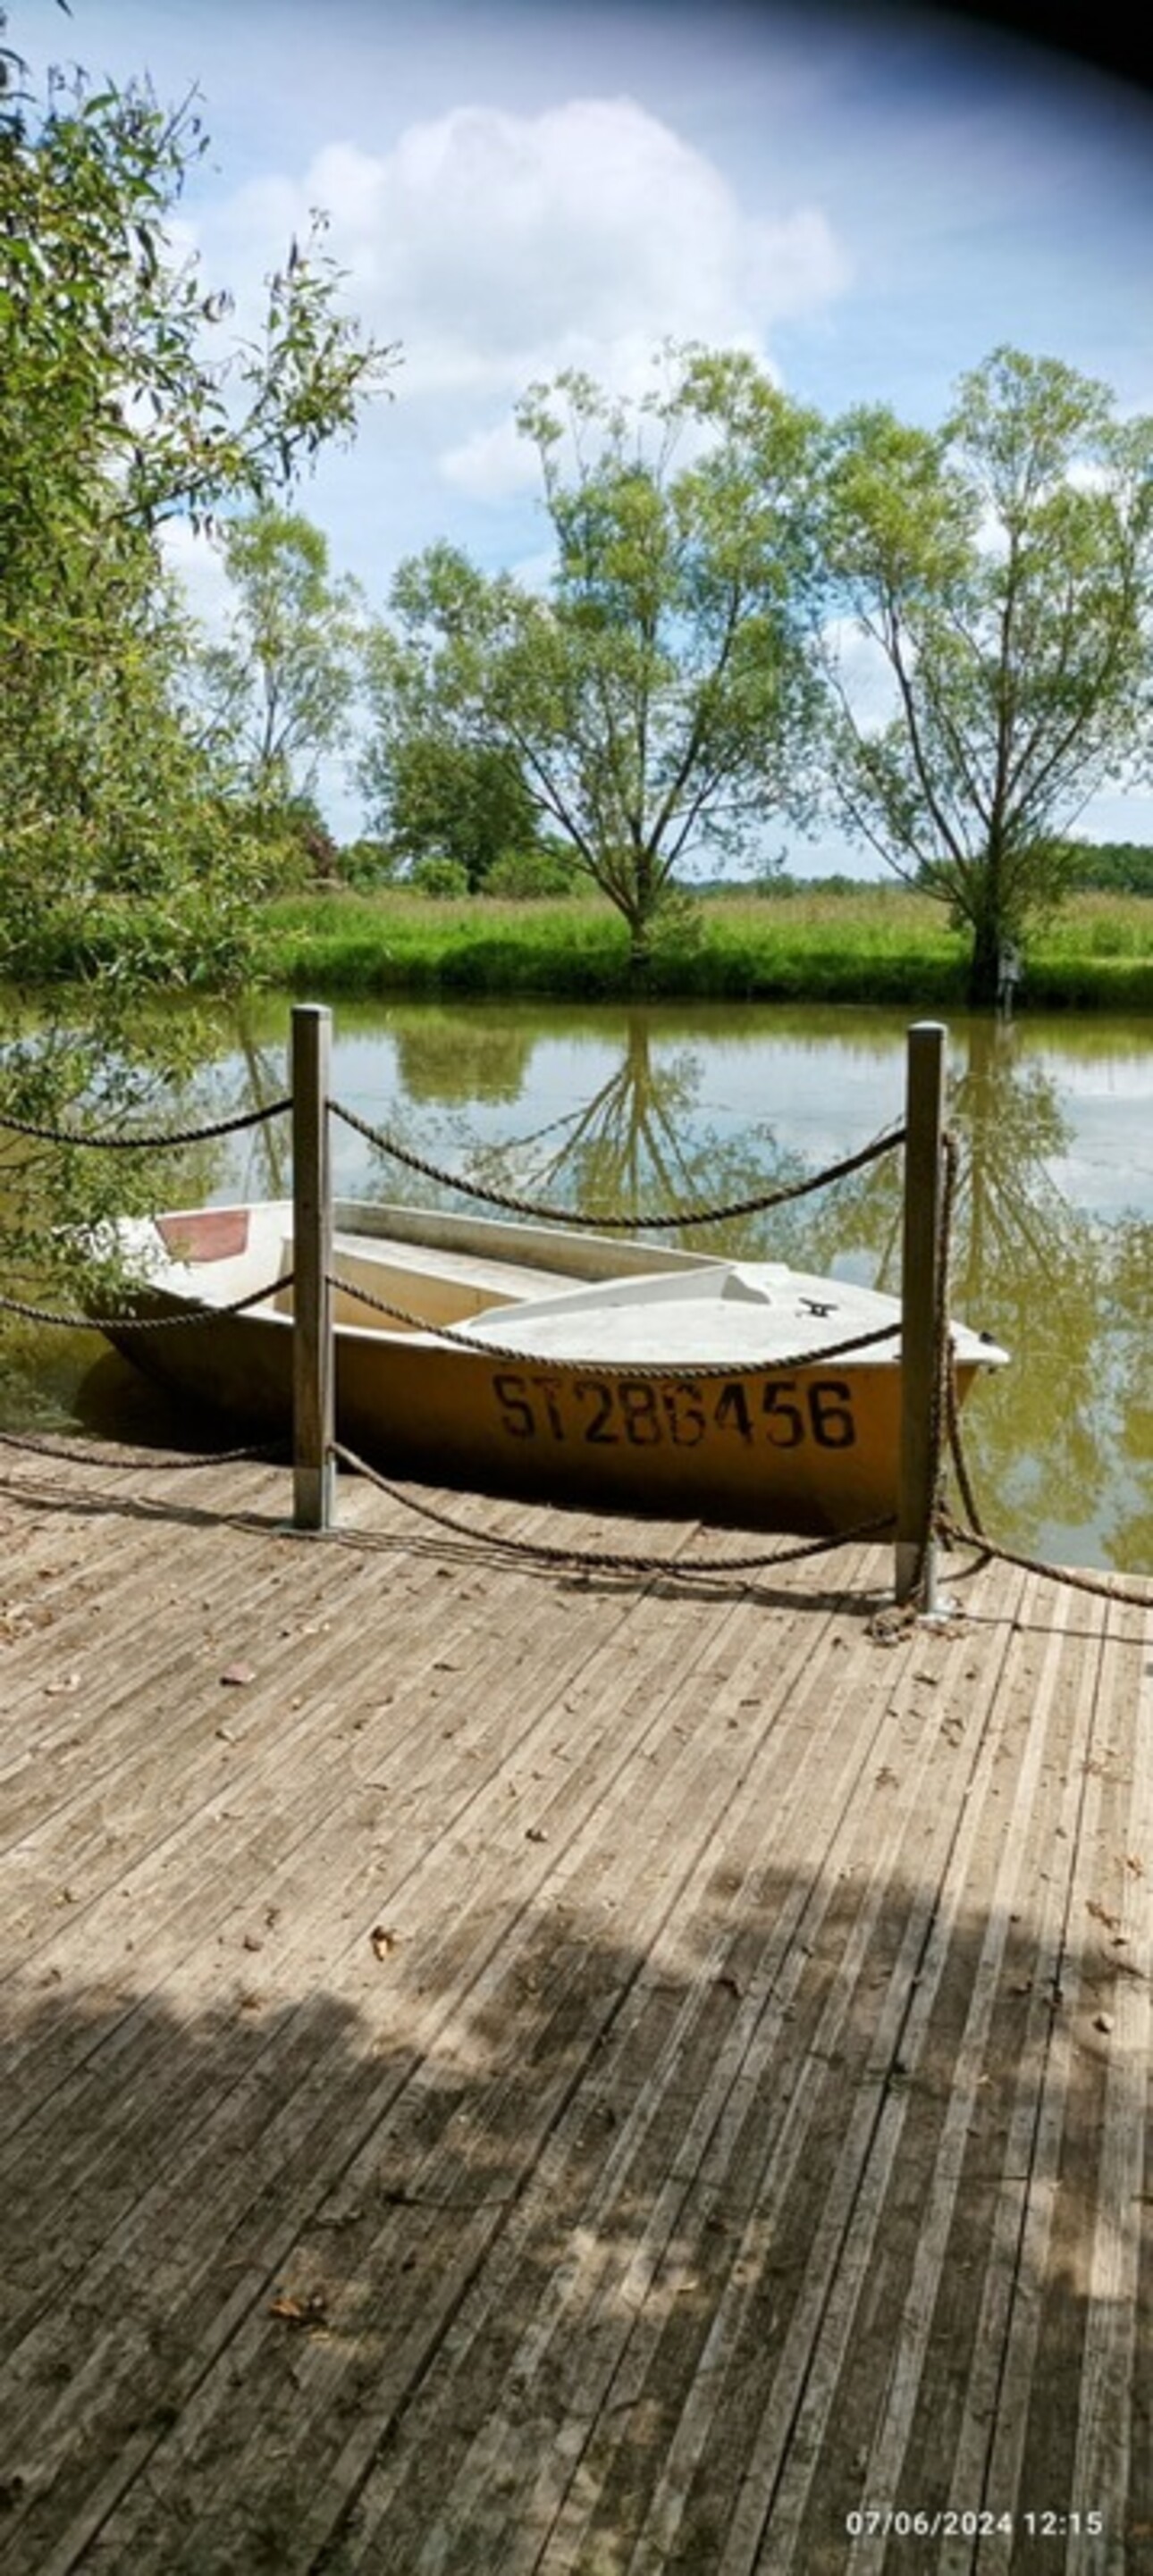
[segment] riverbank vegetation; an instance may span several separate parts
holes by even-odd
[[[543,588],[485,572],[440,542],[402,564],[368,644],[370,739],[361,774],[386,840],[395,833],[397,785],[415,749],[496,762],[525,783],[543,824],[625,921],[634,981],[648,981],[683,863],[709,847],[740,854],[771,824],[832,819],[906,884],[935,898],[967,941],[966,1001],[992,1006],[1020,941],[1041,928],[1074,882],[1068,830],[1093,792],[1141,772],[1153,598],[1153,419],[1119,420],[1110,390],[1057,361],[1002,347],[961,378],[940,431],[915,430],[878,405],[827,423],[789,399],[748,355],[687,347],[659,352],[653,391],[636,401],[614,400],[573,370],[529,391],[515,420],[537,457],[553,554]]]
[[[319,996],[434,993],[461,997],[491,993],[618,999],[634,989],[627,929],[589,895],[533,903],[463,899],[435,901],[398,889],[367,896],[348,893],[282,899],[266,907],[260,961],[270,982]],[[964,1003],[967,975],[967,943],[930,897],[882,885],[865,885],[849,891],[708,895],[686,906],[655,939],[648,963],[645,991],[653,998],[821,1000],[942,1007]],[[1153,904],[1136,896],[1081,894],[1029,951],[1018,1001],[1027,1007],[1153,1009]]]

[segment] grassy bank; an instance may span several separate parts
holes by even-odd
[[[277,902],[266,911],[262,963],[272,980],[291,989],[325,995],[426,994],[535,994],[574,998],[619,998],[629,990],[627,943],[623,926],[604,904],[590,898],[525,904],[477,899],[444,903],[392,891],[371,897],[339,893]],[[940,905],[897,888],[873,885],[847,894],[705,898],[685,929],[659,941],[647,985],[653,997],[897,1003],[923,1007],[964,1002],[966,942],[950,930]],[[1153,1010],[1153,904],[1138,897],[1095,894],[1078,896],[1028,951],[1023,1006],[1041,1008]]]

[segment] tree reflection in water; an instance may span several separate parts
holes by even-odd
[[[700,1101],[705,1066],[691,1045],[654,1059],[650,1021],[641,1009],[628,1013],[621,1058],[588,1099],[559,1122],[479,1155],[481,1171],[516,1168],[520,1190],[557,1209],[602,1210],[638,1221],[645,1214],[719,1206],[777,1187],[801,1174],[800,1157],[782,1144],[773,1128],[762,1121],[734,1141],[706,1116]],[[724,1224],[706,1230],[686,1226],[679,1239],[689,1248],[727,1249]]]
[[[1014,1365],[984,1381],[967,1418],[968,1441],[990,1524],[1011,1544],[1057,1551],[1072,1560],[1149,1566],[1153,1510],[1153,1424],[1147,1391],[1152,1225],[1136,1216],[1100,1219],[1071,1203],[1054,1174],[1073,1143],[1073,1125],[1052,1075],[1023,1044],[1020,1028],[972,1019],[953,1034],[948,1119],[961,1148],[952,1245],[952,1309],[1005,1344]],[[642,1211],[728,1203],[802,1178],[806,1160],[773,1123],[757,1122],[733,1138],[706,1109],[707,1045],[655,1043],[653,1015],[638,1007],[620,1030],[620,1057],[585,1099],[537,1129],[521,1123],[494,1142],[458,1107],[452,1121],[451,1162],[489,1184],[561,1209]],[[900,1286],[901,1160],[895,1154],[846,1182],[757,1217],[682,1232],[680,1242],[738,1256],[784,1259],[804,1269],[859,1277],[896,1293]],[[894,1090],[899,1107],[900,1055],[894,1048]],[[432,1086],[416,1087],[427,1107]]]
[[[1071,1203],[1052,1170],[1069,1152],[1075,1133],[1054,1078],[1021,1047],[1021,1029],[975,1019],[953,1033],[947,1120],[961,1147],[951,1247],[951,1310],[1007,1347],[1014,1365],[984,1383],[964,1426],[992,1528],[1015,1546],[1057,1548],[1072,1562],[1098,1559],[1135,1567],[1153,1564],[1153,1418],[1140,1384],[1148,1375],[1152,1226],[1137,1217],[1098,1218]],[[900,1286],[901,1170],[895,1159],[873,1166],[799,1227],[795,1253],[815,1267],[847,1267],[896,1294]]]
[[[499,1100],[511,1106],[528,1090],[533,1042],[552,1034],[547,1014],[535,1014],[532,1027],[478,1024],[473,1014],[460,1032],[440,1014],[397,1035],[396,1061],[402,1089],[391,1124],[423,1156],[497,1191],[507,1192],[563,1213],[604,1209],[635,1222],[649,1209],[662,1215],[679,1207],[720,1204],[777,1186],[801,1174],[801,1160],[764,1121],[744,1129],[736,1141],[709,1119],[700,1101],[706,1065],[692,1044],[657,1052],[650,1014],[639,1008],[611,1016],[612,1042],[621,1052],[589,1094],[545,1122],[504,1119],[495,1138],[475,1113]],[[395,1195],[397,1165],[385,1154],[376,1154],[358,1188],[366,1194]],[[488,1070],[486,1086],[469,1089],[460,1068],[477,1060],[479,1049]],[[509,1051],[503,1062],[516,1076],[497,1092],[498,1040],[502,1035]],[[405,1194],[428,1199],[436,1185],[404,1173]],[[749,1249],[746,1242],[726,1244],[724,1228],[708,1232],[708,1249]],[[689,1226],[681,1238],[688,1247],[702,1238]]]

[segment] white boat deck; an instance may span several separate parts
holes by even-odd
[[[644,1366],[770,1368],[888,1327],[887,1339],[854,1356],[854,1366],[891,1365],[899,1351],[900,1311],[894,1299],[848,1281],[795,1272],[784,1265],[653,1253],[654,1271],[635,1270],[646,1247],[621,1245],[622,1276],[565,1278],[555,1237],[536,1236],[556,1267],[511,1258],[482,1248],[490,1233],[509,1245],[531,1229],[477,1227],[480,1242],[422,1241],[393,1234],[374,1236],[363,1226],[338,1228],[334,1238],[335,1272],[347,1285],[337,1297],[336,1317],[342,1329],[378,1332],[389,1324],[355,1296],[359,1287],[436,1325],[461,1327],[480,1345],[492,1343],[543,1361]],[[293,1291],[274,1285],[292,1269],[291,1208],[285,1203],[252,1208],[244,1249],[181,1262],[170,1249],[157,1263],[155,1233],[147,1227],[124,1229],[128,1243],[151,1252],[151,1282],[181,1296],[224,1306],[270,1283],[269,1311],[290,1312]],[[967,1364],[999,1365],[1006,1355],[990,1342],[960,1326],[955,1328],[958,1359]],[[576,1242],[573,1258],[604,1258],[617,1247]],[[165,1219],[169,1245],[179,1245],[178,1219]]]
[[[861,1361],[893,1362],[899,1348],[900,1318],[892,1298],[850,1285],[796,1273],[781,1265],[735,1262],[685,1275],[597,1283],[550,1293],[511,1313],[482,1319],[469,1328],[471,1340],[496,1341],[540,1358],[630,1361],[648,1365],[757,1367],[840,1344],[846,1338],[890,1327],[886,1341],[859,1355]]]

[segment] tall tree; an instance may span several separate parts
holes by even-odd
[[[315,791],[320,760],[338,739],[356,686],[363,619],[363,594],[357,581],[330,574],[328,540],[304,515],[267,503],[224,527],[220,541],[235,600],[222,639],[206,645],[200,669],[214,736],[235,758],[243,787],[259,812],[273,816],[296,797],[310,797]]]
[[[496,862],[507,855],[531,850],[538,839],[538,806],[513,753],[502,745],[464,739],[450,731],[420,730],[395,720],[400,710],[394,703],[392,721],[380,722],[361,763],[361,780],[372,801],[375,826],[401,862],[412,863],[427,858],[449,858],[464,868],[471,892],[477,891]],[[376,654],[373,665],[379,675],[380,661]]]
[[[440,544],[402,566],[391,595],[393,622],[376,635],[370,677],[379,737],[393,746],[412,733],[442,735],[515,761],[542,818],[625,919],[635,965],[643,968],[656,918],[689,854],[706,843],[740,846],[793,795],[813,717],[813,684],[804,631],[809,469],[815,426],[746,355],[687,348],[663,353],[663,381],[639,403],[620,402],[572,371],[525,396],[517,426],[538,453],[554,556],[547,590],[532,592],[508,575],[486,576],[459,551]]]
[[[328,439],[352,434],[364,399],[392,362],[339,312],[339,281],[317,228],[271,278],[260,340],[227,342],[229,297],[209,289],[196,261],[175,252],[170,218],[207,141],[191,103],[169,113],[144,84],[93,89],[82,74],[51,73],[39,99],[13,46],[0,56],[0,807],[0,974],[37,984],[68,954],[81,968],[68,995],[67,1029],[41,1017],[4,1048],[0,1086],[16,1112],[56,1113],[95,1087],[107,1109],[140,1095],[149,1053],[139,999],[159,976],[191,984],[243,962],[235,841],[180,702],[186,633],[160,548],[163,523],[181,515],[197,525],[283,492]],[[49,1219],[29,1184],[26,1224],[41,1242]],[[170,1026],[156,1048],[170,1063],[176,1034]]]
[[[940,895],[971,934],[970,1000],[981,1006],[996,999],[1000,955],[1063,890],[1073,867],[1066,834],[1095,791],[1129,777],[1149,757],[1151,610],[1153,606],[1153,417],[1119,421],[1108,389],[1057,361],[1002,348],[961,380],[952,412],[938,435],[910,428],[881,408],[852,412],[829,437],[823,518],[830,637],[865,636],[888,677],[888,713],[872,721],[856,660],[828,652],[833,702],[829,768],[843,817],[900,874]]]

